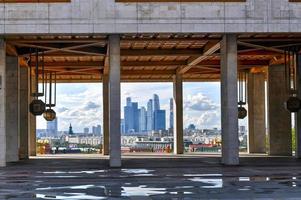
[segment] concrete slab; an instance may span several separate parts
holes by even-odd
[[[224,167],[219,162],[219,158],[206,158],[202,157],[186,158],[178,158],[172,157],[168,159],[160,157],[154,158],[135,158],[124,158],[124,166],[120,169],[110,169],[108,166],[109,160],[100,158],[94,159],[46,159],[37,159],[19,162],[19,164],[11,164],[5,168],[0,168],[0,199],[122,199],[137,199],[141,200],[148,199],[229,199],[296,199],[300,198],[301,192],[300,188],[301,184],[300,169],[301,171],[301,161],[286,157],[270,158],[266,157],[252,158],[241,158],[241,166]]]
[[[134,3],[119,3],[114,0],[72,0],[71,2],[65,3],[9,3],[0,5],[0,34],[34,33],[37,34],[84,33],[88,34],[93,33],[121,33],[172,32],[214,32],[218,33],[241,32],[276,32],[280,33],[293,32],[300,32],[301,20],[300,12],[301,8],[300,3],[294,3],[287,0],[275,0],[271,1],[263,0],[246,0],[246,2],[196,2],[190,3],[186,2]],[[125,27],[121,24],[130,24],[130,28]]]

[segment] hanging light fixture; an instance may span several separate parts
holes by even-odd
[[[297,92],[296,88],[297,84],[297,75],[296,71],[299,60],[298,59],[298,53],[301,49],[298,47],[291,47],[287,49],[286,49],[284,54],[285,70],[285,76],[286,88],[290,97],[288,99],[285,103],[285,108],[290,112],[297,112],[301,109],[301,104],[300,100],[297,96]]]
[[[50,72],[49,74],[49,78],[48,80],[48,76],[46,73],[46,78],[45,91],[46,89],[45,96],[45,100],[47,109],[46,110],[43,115],[46,121],[53,121],[56,117],[56,112],[51,108],[56,106],[56,73],[54,73],[54,78],[53,76],[53,72]],[[47,83],[48,81],[49,83],[49,91],[47,91]],[[48,92],[49,96],[48,94],[48,101],[47,98],[47,92]],[[53,99],[54,97],[54,101]],[[55,94],[52,94],[53,93]]]
[[[39,50],[40,49],[36,48],[34,58],[35,56],[35,62],[34,71],[33,73],[32,60],[33,56],[32,55],[32,49],[30,49],[29,68],[30,66],[30,93],[33,98],[32,102],[30,104],[29,108],[31,113],[36,116],[38,115],[42,115],[44,113],[46,104],[41,100],[38,98],[44,96],[44,53],[42,53],[42,62],[41,60],[42,66],[42,91],[40,91],[39,86],[39,71],[40,63]],[[35,78],[33,81],[32,76],[36,77]]]
[[[247,76],[247,72],[245,71],[240,71],[242,72],[238,72],[238,80],[239,78],[238,87],[238,118],[240,119],[244,119],[247,115],[247,111],[245,107],[247,99],[246,95],[247,87],[246,89]]]

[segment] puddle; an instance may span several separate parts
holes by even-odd
[[[138,177],[149,176],[147,177],[151,176],[154,176],[154,174],[136,174],[134,176]]]
[[[175,189],[189,189],[194,188],[194,186],[176,186]]]
[[[50,195],[40,194],[36,194],[36,198],[47,199],[59,199],[64,200],[66,199],[79,200],[83,199],[88,200],[92,200],[107,199],[104,197],[99,197],[91,195],[89,195],[82,193],[63,193],[66,195]]]
[[[92,185],[83,185],[67,186],[53,187],[37,188],[35,189],[39,191],[43,190],[42,191],[46,190],[50,190],[65,189],[74,189],[74,190],[78,189],[82,189],[97,188],[104,188],[104,186],[97,186],[90,184]]]
[[[103,173],[107,171],[105,170],[85,170],[83,171],[58,171],[48,172],[50,171],[46,172],[41,172],[44,174],[88,174]]]
[[[243,182],[246,181],[250,181],[250,177],[239,177],[239,181]]]
[[[188,177],[220,177],[223,175],[221,174],[183,174],[183,176]]]
[[[122,172],[132,174],[147,174],[151,172],[154,172],[154,170],[142,169],[121,169]]]
[[[223,186],[223,180],[221,179],[208,179],[196,177],[195,178],[189,179],[188,180],[195,182],[200,182],[206,184],[202,186],[200,187],[202,188],[222,188]]]
[[[35,176],[35,178],[76,178],[79,176],[66,176],[68,175],[64,176],[63,175],[61,176]]]
[[[122,187],[122,196],[148,196],[153,195],[166,194],[166,189],[164,188],[154,188],[148,187],[144,185],[140,185],[142,186],[134,187]]]

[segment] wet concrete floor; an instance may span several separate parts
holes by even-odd
[[[301,160],[290,158],[269,158],[265,157],[251,158],[241,158],[241,165],[236,167],[227,167],[219,164],[219,158],[202,158],[198,157],[174,158],[156,158],[139,157],[135,158],[125,158],[121,169],[109,169],[107,159],[36,159],[9,164],[7,168],[0,168],[0,199],[70,199],[74,200],[83,199],[113,199],[153,200],[208,199],[301,199]]]

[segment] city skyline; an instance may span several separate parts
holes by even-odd
[[[91,127],[98,124],[102,125],[102,84],[98,83],[91,83],[87,84],[58,84],[57,89],[57,105],[54,109],[60,119],[58,125],[58,131],[67,131],[70,123],[71,123],[75,132],[83,132],[83,128],[87,127]],[[196,125],[196,127],[201,129],[206,128],[220,128],[220,83],[216,82],[201,83],[183,83],[183,101],[184,113],[183,118],[185,127],[192,123]],[[172,98],[172,83],[122,83],[121,94],[121,119],[124,115],[123,108],[126,104],[126,97],[131,95],[132,101],[137,102],[142,105],[147,109],[147,103],[152,94],[158,94],[160,97],[160,107],[167,111],[166,116],[166,127],[169,127],[170,121],[169,111],[170,105],[170,98]],[[37,117],[37,129],[46,129],[46,121],[41,117]],[[144,94],[146,89],[149,91],[147,96]],[[247,124],[244,120],[241,122],[243,126]]]
[[[160,98],[158,94],[153,94],[153,97],[148,100],[147,105],[146,104],[147,109],[142,105],[138,103],[140,102],[133,102],[130,96],[126,98],[126,106],[124,106],[124,115],[123,117],[124,121],[124,131],[123,128],[121,129],[122,134],[139,133],[144,133],[154,131],[162,131],[166,130],[166,110],[160,109]],[[123,125],[123,124],[121,124],[121,128]]]

